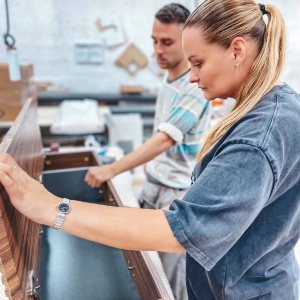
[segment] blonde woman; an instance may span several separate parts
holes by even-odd
[[[61,225],[61,229],[72,234],[116,247],[135,250],[155,250],[173,252],[187,251],[187,286],[189,299],[260,299],[297,300],[299,270],[293,250],[300,236],[300,149],[299,137],[300,119],[300,98],[288,85],[279,80],[285,56],[285,31],[284,22],[278,10],[272,5],[259,5],[251,0],[206,0],[194,11],[186,22],[183,34],[183,47],[191,65],[190,81],[197,84],[204,92],[207,99],[231,97],[237,100],[234,110],[208,133],[205,145],[198,156],[198,162],[193,173],[191,186],[182,201],[174,200],[169,209],[157,210],[105,207],[74,201],[68,203],[72,208]],[[11,157],[4,154],[1,158],[0,180],[6,189],[14,206],[27,216],[37,222],[53,226],[57,213],[55,207],[61,200],[48,192],[19,168]],[[267,26],[263,18],[264,14],[267,19]]]

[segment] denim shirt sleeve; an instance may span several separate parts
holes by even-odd
[[[214,266],[229,250],[244,233],[264,207],[270,196],[274,180],[273,172],[268,159],[261,149],[253,145],[233,143],[227,146],[212,159],[188,191],[182,201],[176,199],[168,210],[164,212],[175,237],[188,253],[192,257],[206,269],[211,270]]]

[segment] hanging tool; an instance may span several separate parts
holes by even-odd
[[[21,79],[19,63],[18,62],[18,54],[15,45],[16,42],[14,37],[10,34],[10,24],[9,15],[8,0],[5,0],[6,16],[6,32],[3,36],[4,38],[4,42],[7,47],[7,57],[9,72],[9,76],[11,81],[18,81]]]

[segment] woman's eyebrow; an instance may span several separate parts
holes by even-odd
[[[190,61],[197,57],[197,55],[192,55],[188,57],[189,62]]]

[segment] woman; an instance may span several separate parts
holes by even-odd
[[[66,218],[58,219],[55,207],[61,200],[51,194],[19,168],[11,157],[3,154],[0,159],[0,180],[6,189],[14,206],[28,217],[37,222],[51,226],[81,237],[119,248],[135,250],[155,250],[171,252],[187,251],[187,284],[189,299],[286,299],[297,300],[297,284],[299,269],[292,251],[300,236],[300,146],[299,139],[300,117],[300,103],[298,95],[288,86],[279,80],[285,53],[285,32],[283,19],[277,9],[270,5],[259,5],[251,0],[206,0],[195,10],[186,22],[183,37],[184,50],[191,64],[190,81],[202,88],[207,99],[232,97],[236,99],[236,108],[208,133],[205,145],[199,154],[192,178],[192,185],[182,201],[176,199],[167,210],[147,210],[107,207],[84,203],[72,200],[70,213],[68,200],[62,201],[61,210]],[[263,19],[263,14],[268,17],[268,26]]]

